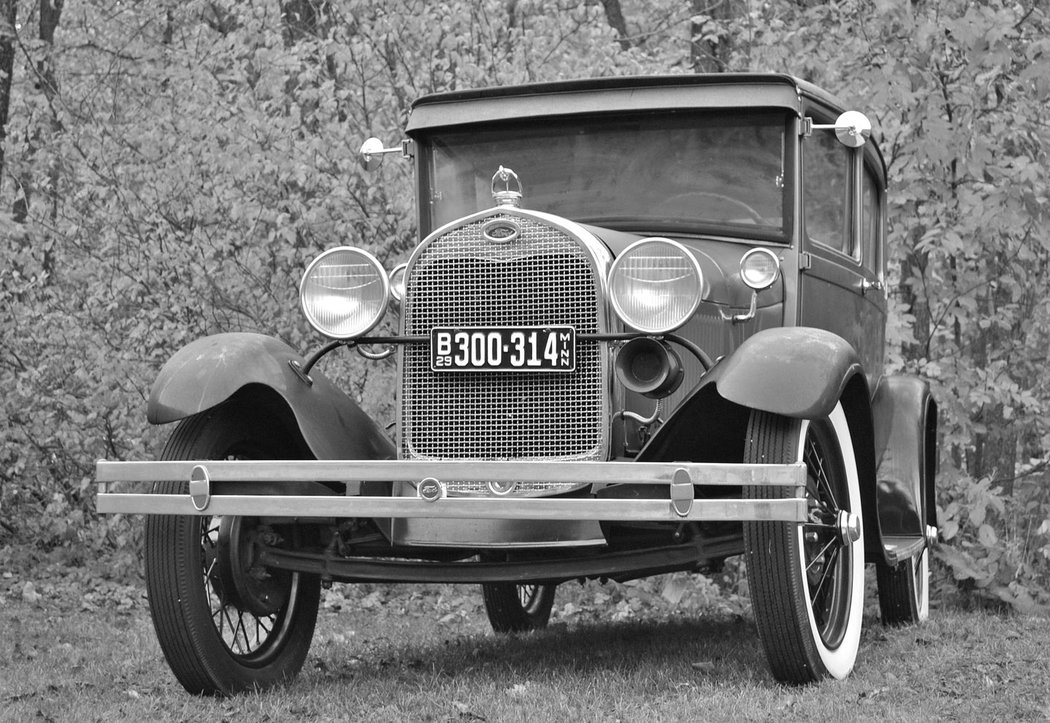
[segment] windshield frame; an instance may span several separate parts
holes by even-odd
[[[756,128],[763,124],[761,120],[773,118],[774,122],[763,125],[781,127],[780,227],[740,223],[723,223],[709,219],[685,219],[670,217],[649,217],[575,214],[567,217],[574,221],[622,231],[649,234],[663,233],[681,236],[706,235],[789,244],[792,237],[795,211],[797,148],[795,114],[783,108],[745,106],[719,109],[702,108],[636,112],[594,113],[553,116],[546,118],[508,119],[475,124],[446,127],[431,127],[417,136],[417,197],[421,238],[452,220],[448,218],[436,219],[430,202],[439,144],[446,138],[478,137],[496,133],[533,132],[538,128],[560,125],[567,129],[589,125],[599,127],[605,123],[612,127],[634,122],[659,123],[665,119],[677,129],[688,128],[690,119],[705,123],[725,117],[754,120]],[[523,207],[558,214],[557,210],[531,205],[529,201],[529,179],[525,176]],[[460,217],[491,207],[495,202],[486,204],[478,197],[480,207],[467,209]]]

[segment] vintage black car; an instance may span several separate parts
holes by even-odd
[[[299,291],[305,317],[329,342],[305,358],[276,338],[246,333],[219,334],[195,341],[172,356],[153,386],[147,417],[153,424],[177,423],[159,462],[99,461],[99,511],[146,514],[145,569],[151,611],[162,649],[178,680],[191,692],[227,694],[287,680],[300,670],[311,642],[322,586],[333,581],[479,583],[495,631],[522,632],[548,623],[557,584],[576,579],[627,580],[661,573],[718,569],[728,557],[743,555],[759,634],[775,678],[796,683],[847,676],[855,665],[862,620],[865,562],[875,564],[882,621],[910,624],[928,616],[928,550],[935,541],[936,404],[923,380],[884,374],[886,171],[868,120],[809,83],[779,74],[730,74],[588,80],[453,92],[422,97],[413,106],[404,141],[390,148],[371,138],[361,150],[368,167],[393,151],[415,166],[420,241],[407,263],[388,271],[365,248],[331,247],[308,266]],[[320,372],[318,359],[338,348],[378,358],[396,354],[396,424],[390,433]],[[372,333],[387,314],[397,315],[397,335]]]

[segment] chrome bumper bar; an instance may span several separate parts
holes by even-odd
[[[116,462],[100,460],[96,466],[98,512],[103,513],[266,516],[305,518],[339,518],[343,517],[555,520],[662,521],[666,522],[759,520],[804,521],[808,517],[805,497],[806,467],[802,463],[783,465],[629,462],[592,462],[358,461],[190,461]],[[666,485],[671,499],[629,499],[542,497],[448,497],[441,480],[510,482],[530,479],[604,487],[617,484]],[[212,494],[213,482],[349,482],[347,495]],[[777,486],[793,488],[793,497],[771,500],[695,499],[694,485],[719,487],[746,486]],[[188,494],[113,491],[114,484],[188,480]],[[405,482],[412,496],[379,497],[351,494],[360,481]]]

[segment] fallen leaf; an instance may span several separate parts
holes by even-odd
[[[580,612],[580,608],[573,603],[569,602],[562,607],[560,611],[560,615],[566,617],[570,617]]]
[[[513,697],[522,697],[528,693],[529,683],[524,683],[517,684],[506,690],[507,694]]]
[[[33,583],[31,582],[26,582],[22,589],[21,594],[23,601],[29,604],[37,604],[43,597],[37,592]]]
[[[681,600],[687,591],[687,586],[684,581],[676,577],[668,577],[661,594],[664,599],[672,605],[677,605]]]

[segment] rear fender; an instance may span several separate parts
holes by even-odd
[[[925,539],[926,525],[936,525],[935,497],[937,408],[927,383],[914,377],[902,376],[889,376],[880,380],[873,401],[877,471],[878,514],[881,528],[887,543],[895,542],[900,548],[915,547],[917,542]],[[893,549],[887,549],[888,557],[895,557]]]
[[[163,367],[152,388],[148,406],[148,420],[154,424],[171,423],[214,407],[235,396],[251,399],[255,385],[262,385],[277,394],[292,414],[305,443],[316,459],[393,459],[396,455],[395,447],[382,428],[360,409],[356,403],[316,369],[310,371],[311,383],[306,381],[291,368],[290,362],[304,363],[302,358],[286,344],[275,338],[253,333],[224,333],[199,339],[180,349]]]

